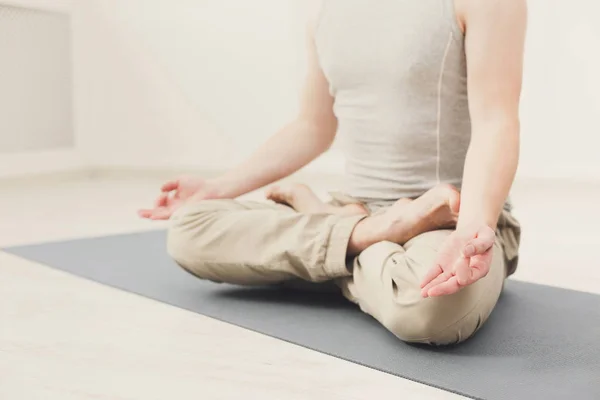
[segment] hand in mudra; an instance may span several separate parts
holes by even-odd
[[[458,292],[463,288],[474,283],[487,275],[491,267],[493,252],[493,246],[495,242],[495,231],[486,225],[482,225],[479,227],[453,232],[446,240],[440,249],[435,263],[423,280],[421,286],[423,297],[434,297],[448,295]]]
[[[154,220],[166,220],[170,218],[175,211],[188,201],[212,199],[219,198],[219,191],[217,185],[212,181],[196,177],[183,177],[166,182],[161,188],[161,193],[156,200],[153,208],[139,210],[138,215],[143,218]]]

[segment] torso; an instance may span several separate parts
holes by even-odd
[[[460,188],[465,158],[470,139],[471,128],[468,107],[465,53],[463,35],[456,18],[452,0],[324,0],[316,25],[315,40],[320,64],[330,84],[330,91],[335,98],[334,112],[338,120],[338,137],[346,158],[346,193],[363,201],[388,200],[418,196],[439,183],[450,183]]]

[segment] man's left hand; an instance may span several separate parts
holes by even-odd
[[[435,264],[422,281],[421,286],[423,297],[433,297],[449,295],[454,293],[486,276],[489,272],[492,260],[493,247],[495,240],[495,231],[485,224],[478,227],[469,229],[457,230],[448,236],[439,251]]]

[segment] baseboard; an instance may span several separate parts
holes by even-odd
[[[85,161],[80,152],[76,149],[61,149],[57,150],[38,151],[29,153],[7,154],[0,154],[0,178],[5,179],[18,179],[24,177],[37,177],[45,175],[65,174],[79,174],[88,170],[86,166]]]
[[[2,5],[9,6],[20,7],[24,8],[41,10],[45,11],[66,13],[68,14],[73,11],[74,5],[76,0],[2,0]]]
[[[189,175],[200,175],[207,178],[218,176],[227,169],[220,166],[214,166],[202,165],[201,163],[192,165],[176,161],[168,162],[161,160],[161,162],[151,164],[145,163],[131,164],[114,164],[95,167],[89,170],[93,177],[111,178],[128,177],[128,178],[159,177],[167,179],[174,176]],[[339,181],[344,172],[344,161],[343,156],[338,150],[331,150],[320,157],[308,165],[300,171],[292,175],[289,179],[309,180],[317,177],[322,180],[327,179],[334,181]]]
[[[134,165],[90,166],[78,151],[71,149],[30,153],[32,154],[0,155],[0,177],[2,181],[27,178],[61,179],[78,178],[105,179],[169,179],[173,177],[184,175],[199,175],[208,178],[220,175],[225,170],[216,168],[206,168],[194,165]],[[294,180],[308,182],[317,177],[321,182],[331,182],[333,188],[343,178],[344,168],[343,158],[339,152],[333,151],[323,156],[286,180]],[[600,184],[600,176],[575,168],[557,173],[549,173],[549,171],[524,171],[518,174],[515,181],[515,185],[526,185],[530,182],[546,182],[553,185],[570,184]]]

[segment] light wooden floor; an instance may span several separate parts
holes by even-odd
[[[20,400],[25,399],[231,399],[247,398],[276,399],[459,399],[456,395],[379,372],[264,336],[196,314],[87,281],[0,252],[0,399]],[[0,182],[0,247],[5,246],[158,228],[160,224],[137,220],[135,213],[137,206],[149,204],[161,179],[157,177],[105,177],[96,179],[68,178]],[[523,249],[518,279],[600,293],[600,270],[597,258],[600,185],[527,182],[517,184],[513,195],[516,211],[524,226]],[[324,182],[314,182],[314,187],[322,191]]]

